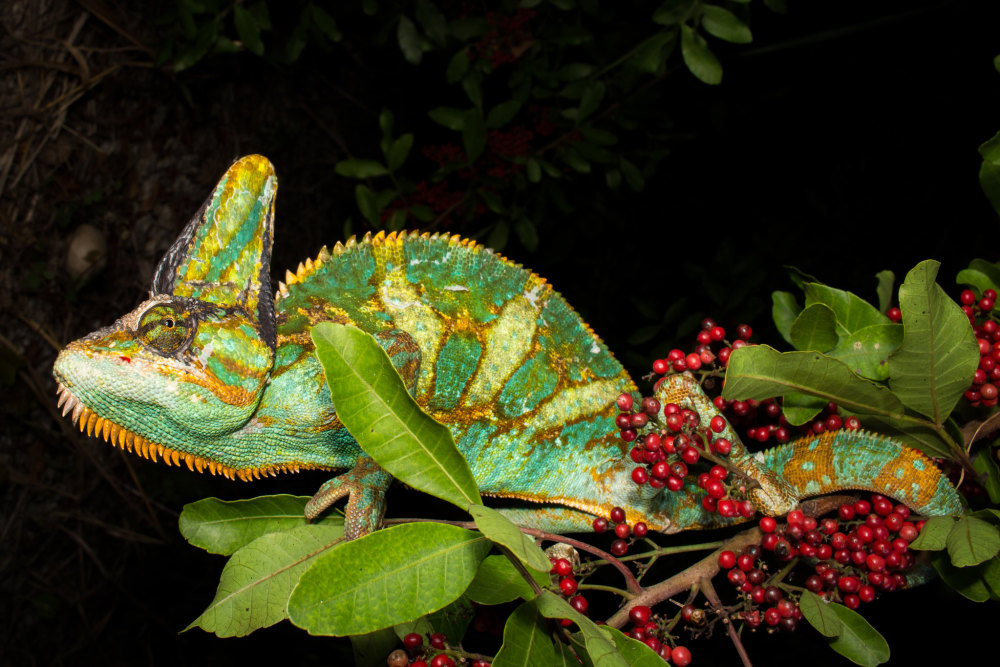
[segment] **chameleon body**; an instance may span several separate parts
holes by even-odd
[[[472,241],[453,236],[406,233],[370,236],[334,246],[289,272],[272,299],[269,278],[276,180],[271,164],[259,155],[235,161],[156,269],[150,298],[114,323],[66,346],[54,366],[62,407],[84,431],[151,459],[244,480],[307,469],[348,470],[324,485],[306,508],[311,517],[346,495],[348,535],[359,536],[379,526],[390,476],[366,456],[337,418],[310,337],[311,326],[324,320],[352,325],[372,334],[385,350],[421,408],[450,429],[484,495],[512,499],[516,506],[505,510],[516,522],[550,530],[590,530],[593,518],[614,506],[625,508],[628,522],[644,521],[651,529],[667,532],[731,523],[701,508],[702,490],[691,484],[679,493],[634,484],[632,460],[614,425],[617,395],[636,391],[632,380],[599,338],[543,279]],[[751,456],[728,427],[723,434],[735,444],[729,460],[753,483],[749,496],[760,511],[776,515],[793,509],[803,497],[848,488],[868,488],[898,498],[925,515],[961,512],[957,494],[926,456],[873,434],[837,432]],[[697,410],[706,421],[718,412],[691,377],[669,376],[655,388],[661,404],[674,403]]]

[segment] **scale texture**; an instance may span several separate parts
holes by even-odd
[[[233,164],[158,266],[149,299],[114,323],[66,346],[54,366],[60,406],[84,431],[150,459],[243,480],[307,469],[348,470],[323,485],[306,510],[314,517],[339,498],[347,497],[348,535],[359,536],[379,527],[390,477],[366,456],[338,420],[310,339],[310,327],[323,320],[352,325],[376,336],[421,408],[450,429],[484,495],[512,499],[505,512],[519,523],[551,530],[590,530],[593,517],[623,506],[629,522],[644,521],[651,529],[668,532],[733,523],[701,509],[702,490],[691,484],[679,493],[634,484],[631,458],[614,425],[617,395],[636,391],[634,383],[600,339],[545,280],[474,242],[455,236],[403,233],[353,239],[304,262],[270,293],[269,273],[277,179],[267,158],[249,155]],[[904,501],[923,514],[960,513],[958,495],[928,458],[895,442],[868,433],[825,435],[751,456],[727,428],[734,447],[730,460],[753,482],[750,496],[759,511],[776,515],[793,509],[803,497],[849,488],[873,489]],[[690,377],[669,376],[654,389],[662,404],[674,403],[697,410],[705,422],[718,412]]]

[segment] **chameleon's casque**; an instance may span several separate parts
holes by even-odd
[[[277,181],[271,164],[261,156],[247,156],[233,164],[157,267],[149,299],[111,325],[66,346],[54,366],[61,406],[83,430],[151,459],[242,479],[312,468],[349,471],[323,485],[306,511],[313,517],[340,497],[348,496],[348,534],[354,537],[379,527],[390,477],[366,456],[338,420],[308,333],[315,322],[330,321],[352,325],[374,335],[423,409],[450,429],[484,494],[530,502],[506,512],[520,523],[555,530],[588,530],[594,517],[616,505],[625,508],[630,522],[643,521],[652,529],[668,532],[728,522],[701,509],[701,489],[691,485],[679,494],[632,483],[629,451],[614,429],[615,397],[636,387],[598,337],[543,279],[474,242],[453,236],[404,233],[352,239],[305,262],[270,294],[269,271]],[[890,440],[864,433],[845,433],[795,443],[756,457],[746,452],[733,432],[725,433],[735,445],[729,459],[757,485],[750,495],[759,510],[778,514],[794,508],[802,497],[845,488],[870,488],[899,498],[925,514],[959,513],[957,494],[927,458]],[[688,405],[709,420],[717,411],[691,379],[675,375],[656,389],[661,402]]]

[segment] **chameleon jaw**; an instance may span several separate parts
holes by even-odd
[[[57,409],[61,409],[63,417],[70,415],[73,423],[89,436],[100,437],[111,445],[155,462],[159,459],[169,466],[180,466],[182,462],[191,470],[201,473],[207,470],[213,475],[221,475],[232,480],[250,481],[265,476],[275,476],[280,472],[294,472],[315,466],[294,464],[274,465],[257,468],[238,469],[212,460],[174,449],[152,441],[107,418],[101,417],[78,398],[60,381],[57,391],[58,397]]]

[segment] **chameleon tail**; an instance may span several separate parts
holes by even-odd
[[[902,501],[913,510],[926,516],[958,515],[964,511],[957,491],[927,456],[892,439],[863,431],[839,430],[807,437],[756,454],[755,458],[790,485],[798,499],[845,490],[868,490]]]

